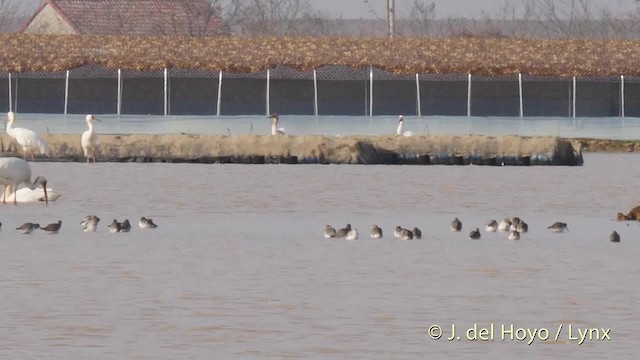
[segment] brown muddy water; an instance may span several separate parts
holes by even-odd
[[[640,350],[638,338],[640,295],[637,285],[640,274],[640,224],[614,222],[615,214],[637,205],[637,180],[640,176],[640,154],[586,154],[584,167],[387,166],[329,165],[214,165],[99,163],[32,163],[34,175],[43,174],[61,198],[50,204],[1,205],[0,262],[0,359],[252,359],[323,358],[327,359],[520,358],[634,359]],[[518,215],[530,224],[520,242],[508,241],[505,233],[484,233],[486,220]],[[59,234],[20,235],[13,229],[27,221],[50,223],[60,219],[63,225]],[[323,238],[325,223],[339,228],[349,222],[361,232],[358,242]],[[395,225],[422,228],[423,240],[399,241],[392,237]],[[107,226],[113,219],[129,219],[135,227],[130,233],[109,233]],[[82,233],[79,222],[90,213],[101,217],[97,233]],[[150,231],[136,228],[140,216],[152,217],[159,227]],[[553,234],[546,227],[557,220],[568,223],[569,233]],[[368,228],[375,223],[384,229],[383,239],[368,239]],[[455,216],[463,221],[463,232],[452,233],[448,225]],[[442,338],[433,341],[428,334],[432,324],[443,328]],[[622,243],[614,244],[607,240],[613,229],[621,233]],[[481,241],[469,241],[468,232],[481,227]],[[581,343],[579,330],[596,329]],[[481,331],[494,325],[493,339]],[[538,332],[530,346],[527,331]],[[452,324],[457,331],[450,342]]]

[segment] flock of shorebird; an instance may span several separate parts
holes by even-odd
[[[100,220],[99,216],[93,215],[87,215],[81,223],[84,232],[96,232],[97,228],[97,225]],[[117,219],[113,219],[112,223],[108,225],[109,230],[111,233],[124,232],[129,232],[131,229],[131,225],[128,219],[126,219],[122,222],[118,222]],[[141,217],[138,224],[141,229],[152,229],[157,227],[153,220],[149,218]]]
[[[507,240],[520,240],[521,233],[528,233],[528,224],[518,217],[512,217],[510,218],[505,218],[499,222],[493,219],[488,221],[484,228],[487,233],[504,232],[508,233]],[[325,225],[324,234],[324,238],[344,238],[347,240],[357,240],[359,236],[358,230],[347,223],[345,228],[336,229],[329,225]],[[408,240],[421,239],[422,235],[421,230],[416,227],[411,230],[404,228],[400,226],[396,226],[394,230],[394,238],[401,240]],[[555,233],[569,232],[567,224],[563,222],[556,222],[546,228]],[[374,224],[370,230],[370,237],[374,239],[383,238],[382,228]],[[451,231],[459,233],[462,229],[462,223],[456,216],[450,224]],[[480,228],[476,228],[469,233],[469,240],[479,240],[481,236]],[[614,230],[610,235],[609,240],[612,242],[620,242],[620,235]]]
[[[37,223],[28,222],[16,228],[16,231],[22,234],[29,234],[39,229],[49,234],[56,234],[61,230],[62,221],[58,220],[56,223],[52,223],[42,227]],[[84,218],[82,222],[80,223],[84,232],[96,232],[100,218],[95,215],[89,215]],[[128,232],[132,229],[129,220],[127,219],[122,222],[118,222],[115,218],[112,223],[108,227],[111,233],[120,232]],[[138,224],[141,229],[150,229],[155,228],[158,226],[149,218],[141,217]],[[0,229],[2,225],[0,222]]]

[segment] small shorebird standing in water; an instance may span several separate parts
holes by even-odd
[[[40,226],[40,225],[36,223],[32,223],[28,222],[17,228],[15,229],[18,231],[23,234],[30,234],[35,230],[41,227]]]
[[[95,215],[89,215],[85,217],[85,218],[81,223],[84,232],[95,232],[97,228],[97,225],[100,220],[100,218]]]
[[[505,232],[509,231],[511,223],[511,221],[509,218],[505,218],[499,223],[498,227],[498,231]]]
[[[126,219],[120,224],[120,232],[128,232],[131,230],[131,226],[129,221],[130,220]]]
[[[471,231],[469,235],[469,239],[474,240],[478,240],[481,238],[481,234],[478,228],[475,228],[475,230]]]
[[[510,231],[509,235],[508,236],[508,240],[520,240],[520,232],[516,231]]]
[[[375,224],[371,226],[370,235],[371,238],[374,239],[378,239],[383,237],[382,229]]]
[[[398,239],[402,236],[401,235],[403,228],[400,226],[396,226],[394,230],[394,237]]]
[[[336,237],[341,238],[345,237],[349,234],[348,233],[352,228],[351,229],[351,224],[347,224],[345,228],[338,229],[336,232]]]
[[[59,231],[61,227],[61,220],[58,220],[58,222],[49,224],[46,226],[41,228],[41,230],[49,234],[57,234]]]
[[[108,227],[112,233],[120,232],[121,228],[121,224],[115,219],[113,221]]]
[[[412,240],[414,239],[414,235],[411,230],[405,229],[401,229],[399,233],[399,239],[402,240]]]
[[[421,239],[422,235],[422,233],[420,229],[416,227],[414,227],[412,231],[413,237],[413,239]]]
[[[462,227],[462,224],[460,220],[456,217],[451,223],[451,230],[456,232],[461,231]]]
[[[610,242],[619,242],[621,241],[620,236],[616,231],[614,231],[610,234],[609,238]]]
[[[325,225],[324,236],[326,238],[335,238],[336,236],[336,229],[329,225]]]
[[[485,230],[487,232],[496,232],[498,228],[498,224],[497,221],[492,219],[493,220],[488,221],[486,225]]]
[[[360,237],[356,228],[351,228],[347,233],[345,239],[348,240],[356,240]]]
[[[556,222],[549,226],[548,225],[548,229],[550,229],[554,232],[558,233],[567,231],[568,232],[569,231],[566,223],[560,222]]]
[[[139,221],[139,227],[142,228],[156,228],[157,226],[153,221],[153,220],[149,218],[141,217]]]

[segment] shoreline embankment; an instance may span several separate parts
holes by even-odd
[[[128,135],[102,134],[96,160],[102,162],[236,163],[253,164],[283,163],[290,164],[400,164],[423,165],[465,165],[470,164],[499,166],[504,165],[557,165],[574,166],[583,164],[582,150],[585,145],[589,147],[590,141],[555,137],[491,136],[475,135],[459,136],[447,135],[399,136],[392,135],[376,136],[351,136],[337,137],[317,135],[299,136],[240,135],[234,136],[186,134],[169,134],[157,135],[135,134]],[[49,146],[49,157],[36,156],[44,161],[77,162],[86,162],[81,148],[79,134],[50,134],[43,136]],[[1,137],[2,156],[23,156],[23,152],[11,138],[4,133]],[[600,148],[606,143],[595,141],[593,146]]]

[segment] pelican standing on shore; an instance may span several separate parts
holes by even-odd
[[[93,123],[95,121],[101,121],[91,114],[87,114],[85,120],[89,129],[82,133],[81,140],[81,145],[88,164],[92,158],[94,163],[96,162],[95,153],[98,146],[100,142],[98,134],[94,132]]]
[[[271,135],[275,136],[276,135],[285,135],[285,130],[284,128],[280,128],[278,127],[279,121],[279,115],[276,113],[274,113],[267,118],[272,118]]]
[[[12,128],[15,121],[15,113],[11,111],[7,113],[6,129],[6,133],[11,137],[22,147],[25,161],[30,153],[32,161],[35,161],[34,150],[39,150],[42,155],[48,155],[48,143],[33,131],[25,128]]]
[[[26,185],[27,188],[34,190],[40,185],[43,187],[45,201],[48,205],[47,187],[47,179],[42,176],[37,176],[33,182],[31,182],[31,169],[29,164],[25,160],[14,157],[10,157],[8,158],[0,158],[0,184],[4,185],[5,187],[2,198],[2,203],[6,205],[6,198],[9,192],[14,191],[14,205],[17,205],[17,193],[18,187],[22,184]]]

